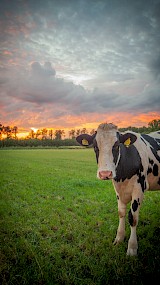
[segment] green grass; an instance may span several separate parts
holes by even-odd
[[[6,150],[0,151],[1,168],[0,173],[0,240],[1,244],[0,263],[0,270],[1,284],[15,285],[20,284],[44,284],[48,285],[57,284],[93,285],[108,284],[144,284],[145,280],[156,280],[160,275],[160,224],[159,220],[160,208],[160,192],[149,192],[145,194],[145,198],[141,209],[139,225],[137,229],[139,248],[137,257],[126,257],[126,250],[130,231],[127,219],[127,240],[117,247],[112,244],[115,237],[118,224],[117,204],[116,197],[111,182],[99,181],[96,177],[97,168],[94,154],[92,149],[58,150],[45,149],[37,150],[22,150]]]

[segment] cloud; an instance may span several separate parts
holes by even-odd
[[[0,83],[1,87],[0,102],[9,118],[17,118],[21,115],[27,119],[27,110],[30,117],[33,111],[40,122],[40,116],[49,121],[57,118],[59,122],[63,116],[92,116],[98,112],[102,117],[106,114],[116,114],[120,112],[138,114],[142,112],[159,112],[160,66],[159,48],[160,44],[159,32],[160,28],[159,12],[160,0],[151,0],[119,1],[92,0],[84,1],[80,0],[40,1],[11,1],[11,3],[2,0],[1,18],[2,36],[2,57],[0,73]]]
[[[154,85],[150,86],[143,91],[140,95],[141,96],[137,95],[137,103],[135,105],[135,110],[140,108],[139,107],[139,105],[144,114],[145,113],[153,111],[159,112],[160,106],[160,84],[155,82],[154,81]]]
[[[12,77],[10,69],[8,72],[8,78],[4,78],[3,85],[4,90],[9,102],[10,98],[14,98],[26,102],[28,106],[34,104],[37,106],[44,106],[50,103],[55,108],[61,108],[64,114],[70,113],[71,114],[78,115],[97,112],[104,114],[106,112],[120,112],[140,112],[142,109],[145,113],[153,110],[158,111],[160,102],[159,95],[159,84],[144,89],[141,93],[137,93],[133,95],[117,93],[107,90],[105,91],[97,88],[92,91],[87,91],[83,86],[72,83],[56,77],[56,72],[49,61],[42,64],[38,62],[32,62],[30,70],[12,72]],[[55,111],[53,116],[59,116]],[[32,109],[34,107],[28,107]],[[3,104],[3,97],[2,102]],[[5,103],[6,105],[6,98]]]
[[[34,77],[34,75],[40,77],[44,77],[55,76],[56,72],[55,71],[51,65],[51,63],[49,62],[45,62],[43,67],[39,62],[33,62],[31,66],[33,75]]]
[[[155,60],[154,58],[150,64],[150,68],[153,74],[153,75],[155,78],[156,79],[159,81],[160,81],[160,56],[158,56]]]

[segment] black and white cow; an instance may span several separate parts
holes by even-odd
[[[82,134],[76,138],[79,143],[84,146],[93,145],[96,155],[98,165],[97,178],[104,180],[112,179],[118,201],[119,224],[114,244],[117,244],[123,241],[125,237],[125,219],[127,202],[128,204],[131,200],[131,205],[128,217],[131,229],[131,232],[128,244],[127,254],[131,256],[137,255],[137,250],[138,246],[137,241],[136,229],[138,222],[140,207],[142,203],[145,190],[160,190],[160,132],[156,132],[148,134],[140,134],[132,132],[119,133],[115,125],[104,123],[99,126],[96,133],[94,135]]]

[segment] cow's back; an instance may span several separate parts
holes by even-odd
[[[145,160],[146,161],[148,161],[147,172],[147,176],[146,178],[149,184],[149,190],[160,190],[160,131],[156,132],[153,132],[149,134],[142,134],[141,137],[142,143],[143,141],[145,151],[140,155],[145,156],[147,156]]]

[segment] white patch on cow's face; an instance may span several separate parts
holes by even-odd
[[[99,127],[97,131],[96,139],[99,151],[98,165],[97,176],[100,179],[99,172],[106,171],[111,171],[112,173],[112,178],[116,177],[116,168],[115,164],[113,161],[113,157],[112,148],[115,143],[117,140],[117,130],[116,128],[108,129],[110,130],[100,127]]]

